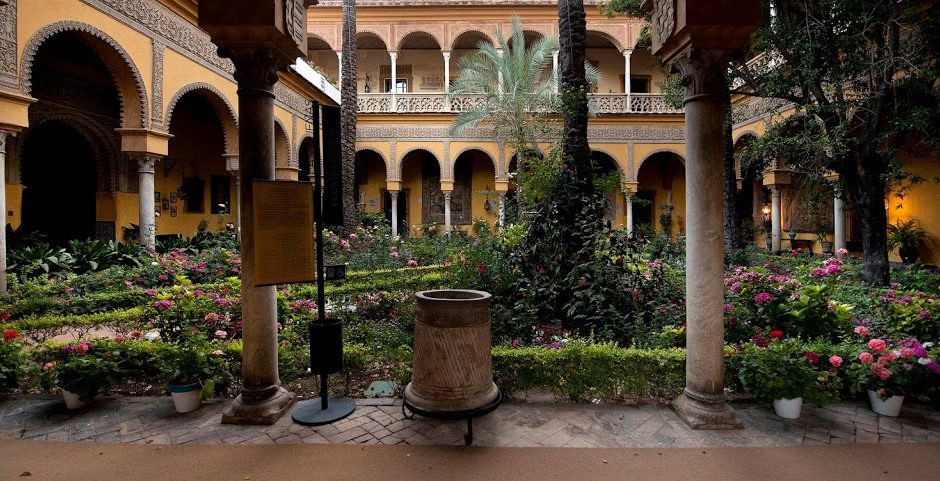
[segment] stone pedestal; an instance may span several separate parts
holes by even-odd
[[[723,193],[721,188],[723,171],[722,138],[723,109],[720,94],[724,89],[724,70],[727,65],[727,51],[716,49],[691,49],[673,64],[682,73],[686,94],[685,98],[687,163],[686,211],[687,227],[687,351],[685,392],[672,403],[675,411],[690,427],[714,429],[742,427],[731,407],[726,403],[724,395],[723,332],[724,259],[723,230]]]
[[[286,412],[294,400],[294,395],[280,387],[278,371],[276,294],[274,286],[255,287],[255,240],[253,234],[253,180],[270,180],[275,178],[274,101],[273,87],[278,79],[277,72],[284,62],[271,51],[263,48],[223,48],[219,52],[232,60],[236,68],[235,77],[238,84],[239,124],[239,203],[242,231],[241,241],[242,281],[241,291],[243,318],[243,358],[242,362],[243,382],[242,391],[222,417],[222,422],[232,424],[273,424]]]

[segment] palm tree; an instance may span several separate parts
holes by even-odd
[[[452,122],[450,136],[457,136],[485,121],[493,126],[495,136],[507,139],[515,150],[521,153],[534,152],[539,131],[545,124],[541,119],[552,111],[555,100],[554,78],[543,73],[551,66],[553,53],[559,48],[555,38],[542,38],[533,42],[528,49],[525,45],[524,34],[520,19],[514,16],[511,21],[512,29],[510,39],[505,38],[500,31],[496,32],[498,46],[482,40],[478,45],[478,50],[461,58],[458,64],[458,78],[451,87],[451,96],[470,95],[482,96],[483,101],[460,113]]]
[[[341,144],[342,172],[343,224],[346,229],[351,230],[355,228],[356,218],[356,201],[354,197],[355,149],[357,113],[357,66],[358,54],[356,32],[356,7],[355,0],[343,0],[343,27],[341,105]]]

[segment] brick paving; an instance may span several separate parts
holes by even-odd
[[[630,448],[771,446],[849,443],[917,443],[940,442],[940,412],[923,406],[907,405],[898,419],[876,415],[862,402],[844,402],[823,408],[804,407],[800,420],[788,420],[775,416],[769,406],[750,404],[734,404],[745,429],[722,431],[693,431],[665,406],[632,407],[609,405],[535,403],[505,403],[492,413],[474,421],[475,445],[510,447],[621,447]],[[399,399],[359,400],[357,410],[349,417],[330,425],[311,427],[295,424],[288,414],[273,426],[237,426],[220,424],[221,415],[230,400],[212,400],[193,413],[177,414],[169,397],[108,397],[80,410],[68,412],[59,397],[44,395],[23,395],[0,399],[0,438],[109,443],[178,444],[255,444],[316,443],[442,445],[462,445],[466,424],[462,421],[440,421],[421,418],[404,419]]]

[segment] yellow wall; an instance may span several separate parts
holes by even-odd
[[[888,224],[894,224],[898,221],[906,221],[913,218],[918,220],[921,226],[928,234],[928,238],[921,248],[919,262],[935,264],[940,264],[940,186],[933,179],[940,175],[940,162],[938,158],[922,154],[918,155],[909,151],[902,151],[897,155],[909,173],[925,177],[927,181],[913,187],[905,198],[901,199],[892,194],[888,199]],[[895,249],[890,254],[890,261],[901,261]]]
[[[23,186],[20,184],[6,184],[6,204],[7,214],[3,214],[6,216],[6,223],[11,225],[13,229],[17,229],[21,223],[22,215],[22,196]],[[12,212],[12,215],[6,215],[11,212]]]
[[[372,157],[368,161],[365,171],[365,175],[360,179],[359,190],[362,201],[364,211],[371,213],[380,213],[384,211],[384,193],[386,190],[386,179],[385,168],[380,158]]]

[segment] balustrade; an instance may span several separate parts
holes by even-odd
[[[671,114],[682,113],[683,109],[677,109],[667,104],[662,95],[633,93],[629,97],[625,94],[589,94],[589,100],[591,111],[600,114],[632,113],[655,114]],[[449,98],[445,93],[405,93],[396,95],[397,112],[412,113],[435,113],[450,112],[459,113],[482,105],[486,101],[482,95],[460,95]],[[392,93],[359,93],[358,98],[358,113],[379,113],[392,112]]]

